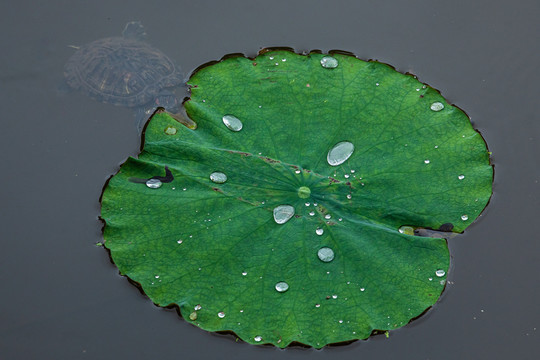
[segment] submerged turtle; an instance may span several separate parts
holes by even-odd
[[[152,47],[143,41],[146,34],[140,22],[129,22],[125,27],[121,37],[113,37],[97,40],[79,48],[66,63],[64,73],[67,84],[72,88],[80,91],[99,101],[116,105],[137,108],[139,120],[138,127],[140,131],[149,114],[158,107],[162,107],[173,113],[178,111],[178,102],[174,93],[167,89],[184,83],[184,79],[179,69],[172,60],[159,50]],[[196,124],[186,117],[176,114],[175,118],[190,128],[195,128]]]

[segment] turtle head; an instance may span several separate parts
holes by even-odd
[[[153,106],[154,109],[158,107],[163,107],[166,111],[175,113],[179,111],[178,99],[174,93],[168,90],[161,90],[159,94],[156,97]]]

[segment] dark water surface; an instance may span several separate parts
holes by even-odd
[[[540,120],[537,111],[540,55],[538,44],[540,5],[539,1],[271,1],[30,1],[4,2],[0,5],[1,73],[1,156],[2,250],[0,254],[0,359],[201,359],[224,358],[244,359],[303,358],[388,359],[537,359],[539,355],[540,243],[537,230],[540,202]],[[339,49],[350,51],[364,59],[373,58],[418,75],[419,79],[438,89],[451,102],[465,110],[486,139],[495,164],[494,196],[483,216],[460,237],[449,240],[453,263],[448,286],[438,304],[420,319],[399,330],[352,344],[320,350],[293,348],[287,350],[236,343],[233,337],[205,332],[181,320],[174,311],[157,307],[119,274],[104,249],[94,245],[101,240],[98,199],[105,181],[128,156],[138,154],[139,139],[131,110],[100,103],[80,94],[59,92],[64,64],[74,50],[67,45],[80,45],[104,37],[118,35],[127,21],[139,20],[145,25],[151,43],[177,61],[187,73],[204,63],[237,51],[252,56],[263,46],[291,46],[298,51]]]

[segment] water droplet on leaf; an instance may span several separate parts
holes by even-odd
[[[318,235],[322,235],[324,232],[325,231],[321,228],[317,228],[316,230],[316,234]]]
[[[336,68],[339,64],[337,59],[331,56],[324,56],[320,61],[322,67],[327,68]]]
[[[466,177],[463,175],[459,175],[458,178],[460,180],[462,180]]]
[[[166,133],[164,134],[171,135],[175,135],[177,133],[177,129],[176,128],[171,126],[167,126],[164,131]]]
[[[295,208],[289,205],[280,205],[276,207],[275,207],[273,211],[273,215],[274,219],[277,224],[283,224],[287,222],[287,221],[291,219],[295,212]]]
[[[337,166],[343,164],[351,156],[354,151],[354,145],[350,142],[344,141],[338,143],[331,148],[328,153],[327,158],[329,165],[333,166]]]
[[[210,174],[210,179],[212,182],[221,184],[226,182],[227,180],[227,175],[221,172],[212,172],[214,173]]]
[[[444,110],[444,105],[440,102],[435,102],[431,104],[430,109],[433,111],[437,112],[442,110],[443,108]]]
[[[232,115],[227,115],[223,116],[222,120],[226,127],[232,131],[238,132],[238,131],[242,130],[243,126],[242,122],[239,119]]]
[[[223,312],[219,312],[218,315],[219,318],[224,318],[225,317],[225,313]]]
[[[255,336],[254,339],[254,341],[258,342],[262,341],[262,337],[260,336]]]
[[[414,235],[414,229],[412,227],[408,226],[401,226],[398,231],[403,234],[410,235]]]
[[[437,277],[441,277],[445,275],[445,271],[441,269],[439,271],[438,269],[435,273]]]
[[[317,254],[320,260],[324,262],[331,262],[334,258],[334,252],[331,248],[327,247],[323,247],[318,250],[318,254]]]
[[[461,216],[461,219],[464,221],[468,220],[468,215],[465,215],[465,214]]]
[[[276,291],[281,292],[281,293],[285,292],[289,289],[289,285],[285,282],[277,282],[275,286]]]
[[[146,185],[148,188],[155,189],[159,188],[162,186],[162,182],[158,179],[150,179],[146,181]]]

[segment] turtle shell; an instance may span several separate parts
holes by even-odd
[[[183,82],[183,77],[176,65],[162,52],[141,41],[119,37],[114,37],[98,40],[83,46],[77,50],[65,65],[64,74],[67,82],[72,88],[77,89],[102,102],[131,107],[140,106],[154,100],[162,89],[175,86]]]

